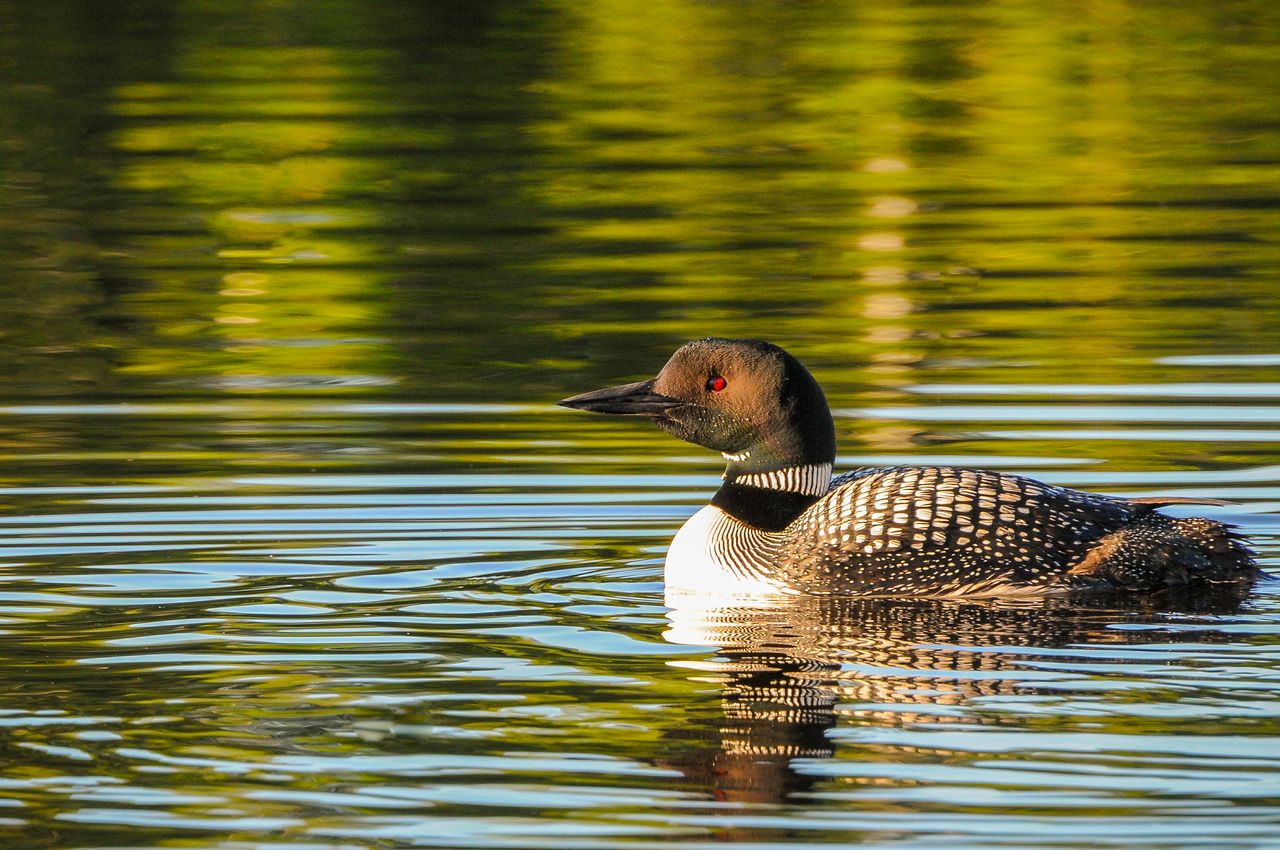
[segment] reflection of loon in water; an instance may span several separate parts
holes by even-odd
[[[827,734],[839,720],[878,727],[928,723],[985,722],[968,703],[981,697],[1034,696],[1038,677],[1029,661],[1042,649],[1095,644],[1130,645],[1168,640],[1167,631],[1112,629],[1121,622],[1161,623],[1162,619],[1092,594],[1085,609],[1069,597],[1002,606],[937,600],[801,597],[761,607],[708,605],[671,609],[666,638],[675,643],[719,647],[714,660],[672,663],[694,670],[692,677],[720,685],[722,716],[713,729],[684,727],[670,733],[671,739],[711,738],[712,747],[687,750],[663,762],[710,789],[718,800],[777,804],[793,793],[810,789],[816,780],[793,760],[833,757],[836,747]],[[1225,614],[1237,609],[1248,589],[1224,586],[1208,597],[1198,592],[1193,600],[1161,598],[1161,611]],[[1197,640],[1226,639],[1211,632],[1199,632]]]

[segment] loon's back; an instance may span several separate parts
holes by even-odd
[[[778,569],[787,585],[810,592],[976,594],[1035,588],[1103,586],[1147,590],[1199,580],[1228,582],[1253,577],[1256,571],[1248,548],[1223,524],[1203,519],[1175,519],[1154,511],[1156,507],[1186,500],[1127,500],[1052,486],[1020,476],[954,467],[897,467],[859,470],[833,480],[830,490],[780,532],[776,547]]]

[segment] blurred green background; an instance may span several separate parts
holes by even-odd
[[[0,397],[8,399],[212,399],[312,395],[431,401],[547,401],[598,383],[651,374],[679,341],[708,334],[761,336],[786,345],[817,370],[835,399],[891,398],[903,383],[1012,381],[1024,385],[1210,379],[1234,373],[1159,358],[1280,352],[1280,6],[1272,2],[678,2],[145,2],[2,2],[0,27]]]

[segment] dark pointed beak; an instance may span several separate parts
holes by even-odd
[[[686,404],[686,402],[653,392],[654,380],[644,381],[587,392],[559,401],[558,405],[574,409],[606,414],[658,416],[675,407]]]

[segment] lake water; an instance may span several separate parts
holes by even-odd
[[[680,342],[708,334],[763,337],[787,346],[816,373],[837,412],[841,469],[884,463],[966,463],[1109,493],[1213,496],[1234,504],[1194,511],[1240,525],[1273,572],[1280,561],[1280,5],[1254,0],[1216,4],[650,3],[0,2],[0,847],[369,850],[394,847],[601,848],[853,846],[896,848],[1276,848],[1280,826],[1280,588],[1264,583],[1247,598],[1000,604],[846,600],[696,615],[664,609],[660,568],[669,537],[718,485],[718,458],[644,426],[554,408],[567,394],[651,376]]]

